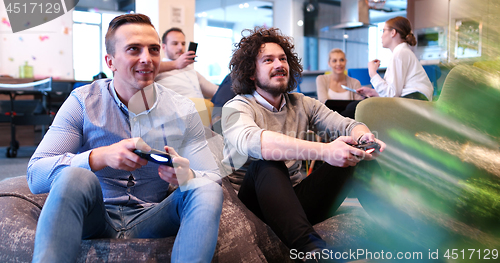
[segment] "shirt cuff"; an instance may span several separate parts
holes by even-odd
[[[78,167],[83,168],[89,170],[91,170],[89,162],[89,157],[92,150],[88,150],[88,151],[81,153],[77,154],[72,158],[71,163],[71,167]]]
[[[356,122],[358,121],[355,122],[352,124],[350,126],[347,130],[347,132],[346,136],[351,136],[352,132],[352,131],[356,126],[361,125],[366,126],[364,127],[368,128],[364,123],[360,122]]]

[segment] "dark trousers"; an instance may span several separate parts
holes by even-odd
[[[339,112],[342,116],[347,117],[353,119],[355,119],[355,112],[357,105],[362,101],[360,100],[356,101],[354,101],[348,104],[345,109],[341,112]]]
[[[334,167],[325,163],[293,188],[287,168],[282,161],[268,161],[260,160],[254,162],[250,165],[244,178],[238,195],[240,199],[249,209],[266,223],[289,248],[293,248],[305,252],[318,248],[325,248],[326,244],[311,226],[334,215],[334,214],[349,192],[354,167],[344,168]]]
[[[414,99],[419,100],[428,101],[428,98],[426,96],[419,92],[413,92],[415,93],[411,93],[401,97],[404,97],[402,98]]]

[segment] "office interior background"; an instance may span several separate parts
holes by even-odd
[[[278,27],[285,34],[293,37],[296,52],[301,59],[304,70],[299,91],[315,98],[315,77],[328,71],[328,53],[333,48],[340,48],[345,51],[347,59],[347,69],[366,68],[369,60],[381,59],[381,75],[391,54],[390,50],[382,48],[380,36],[386,20],[396,16],[406,16],[412,24],[418,43],[414,50],[423,64],[440,66],[442,74],[435,82],[435,89],[439,91],[450,69],[460,63],[472,63],[483,60],[499,60],[500,53],[500,0],[348,0],[284,0],[262,1],[224,0],[187,0],[182,2],[171,0],[79,0],[74,9],[44,24],[13,34],[4,0],[0,0],[0,74],[18,78],[22,67],[26,65],[32,66],[35,80],[50,77],[60,81],[53,84],[53,98],[61,103],[74,86],[74,82],[88,82],[101,71],[111,78],[112,74],[105,64],[104,36],[111,19],[120,14],[134,12],[146,14],[151,18],[160,36],[171,27],[179,27],[184,31],[187,41],[198,42],[196,70],[213,83],[219,84],[229,72],[228,65],[234,46],[241,38],[242,30],[257,26]],[[26,137],[36,145],[40,139],[40,132],[29,132]],[[9,146],[8,123],[3,123],[5,136],[3,146]]]
[[[346,68],[366,68],[367,62],[376,58],[381,59],[383,68],[390,51],[381,47],[380,35],[385,20],[397,16],[405,16],[410,20],[419,41],[414,50],[423,63],[445,65],[482,59],[494,59],[498,57],[498,26],[499,0],[484,0],[479,2],[468,0],[391,0],[384,1],[369,0],[277,0],[273,1],[209,0],[191,0],[182,2],[167,0],[80,0],[74,10],[45,24],[14,34],[9,28],[5,6],[0,4],[0,16],[2,20],[0,27],[0,73],[18,77],[18,67],[27,63],[34,67],[35,77],[51,76],[62,79],[91,80],[98,72],[111,73],[104,62],[104,37],[109,21],[118,14],[133,12],[144,13],[151,17],[161,35],[170,26],[178,26],[186,32],[186,40],[199,43],[195,69],[218,85],[229,71],[228,64],[234,44],[240,40],[242,30],[256,26],[278,27],[286,34],[293,37],[296,51],[301,58],[306,74],[327,71],[328,52],[333,48],[342,48],[346,53],[348,63]],[[375,5],[368,10],[370,2]]]
[[[315,77],[329,70],[327,63],[329,51],[333,48],[342,48],[348,59],[347,68],[366,68],[368,61],[376,58],[382,61],[382,75],[387,59],[391,56],[390,51],[381,47],[380,34],[386,20],[396,16],[405,16],[411,21],[418,43],[414,50],[423,65],[438,65],[442,72],[438,85],[442,85],[447,73],[458,64],[472,64],[478,61],[500,60],[500,0],[390,0],[384,1],[366,0],[285,0],[263,1],[217,0],[80,0],[74,10],[44,24],[18,33],[12,33],[5,5],[6,0],[0,0],[0,74],[20,78],[20,66],[32,65],[35,79],[50,77],[60,82],[54,82],[52,99],[57,98],[62,83],[89,82],[98,72],[104,72],[109,77],[113,76],[104,63],[104,37],[109,21],[117,15],[132,12],[143,13],[150,16],[160,35],[169,28],[175,26],[184,29],[187,41],[199,42],[195,69],[216,85],[229,73],[228,65],[234,44],[239,41],[243,29],[259,26],[278,27],[283,33],[293,37],[296,50],[305,69],[300,90],[305,93],[315,91]],[[493,123],[496,105],[487,104],[488,92],[470,100],[476,111],[472,112],[469,107],[452,113],[468,115],[475,126],[492,128],[482,133],[452,119],[444,123],[451,130],[462,133],[464,137],[481,140],[499,129]],[[0,166],[4,172],[0,175],[0,181],[7,176],[25,175],[27,162],[41,138],[40,128],[29,127],[25,132],[20,151],[28,149],[16,158],[0,158]],[[488,196],[479,202],[473,208],[487,208],[486,214],[492,215],[497,220],[498,188],[489,188],[477,197]],[[479,158],[468,158],[493,170],[498,179],[498,157],[498,147],[495,151],[487,147],[475,148],[483,151]],[[468,141],[455,149],[459,153],[452,157],[445,157],[439,167],[466,174],[470,171],[457,164],[456,171],[447,166],[461,162],[469,156],[461,155],[469,145]],[[434,153],[444,154],[442,151],[433,150],[420,139],[414,137],[411,145],[424,145],[426,150],[420,155],[431,154],[422,160],[438,159]],[[9,146],[10,123],[1,123],[0,128],[0,147]],[[415,160],[416,151],[411,155],[398,150],[388,156],[396,157],[403,156],[402,169],[408,170],[408,164]],[[449,140],[444,144],[442,138],[430,138],[436,145],[452,145]],[[452,99],[460,99],[471,94],[462,92]],[[457,102],[452,100],[445,103],[446,109],[452,111],[450,105]],[[425,122],[424,125],[440,127],[441,123]],[[443,181],[449,182],[449,177],[438,169],[436,174],[445,175]],[[429,189],[435,189],[434,181],[429,181]],[[422,162],[423,168],[433,168],[426,162]],[[449,194],[448,188],[439,193]],[[395,123],[393,127],[399,128],[400,123]],[[480,207],[487,202],[493,205]],[[483,237],[472,233],[479,240]],[[66,93],[61,93],[61,102]],[[71,84],[65,91],[73,89]],[[0,155],[4,156],[3,148]]]

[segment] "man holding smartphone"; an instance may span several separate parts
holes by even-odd
[[[192,63],[194,62],[195,54],[195,50],[186,52],[186,42],[184,32],[179,28],[173,27],[166,31],[162,37],[162,48],[166,56],[160,66],[160,73],[156,78],[156,82],[166,87],[171,89],[180,94],[189,98],[204,98],[211,99],[219,87],[205,79],[201,74],[194,70]]]

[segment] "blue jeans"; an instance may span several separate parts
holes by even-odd
[[[54,181],[47,199],[43,207],[37,226],[33,262],[75,262],[80,251],[80,244],[82,239],[102,238],[159,238],[177,235],[173,248],[171,262],[211,262],[216,246],[223,199],[222,188],[216,182],[209,182],[200,187],[182,192],[179,188],[160,203],[149,207],[133,206],[105,205],[99,180],[94,173],[86,169],[69,167],[64,169]],[[197,178],[192,180],[209,180],[202,178]]]

